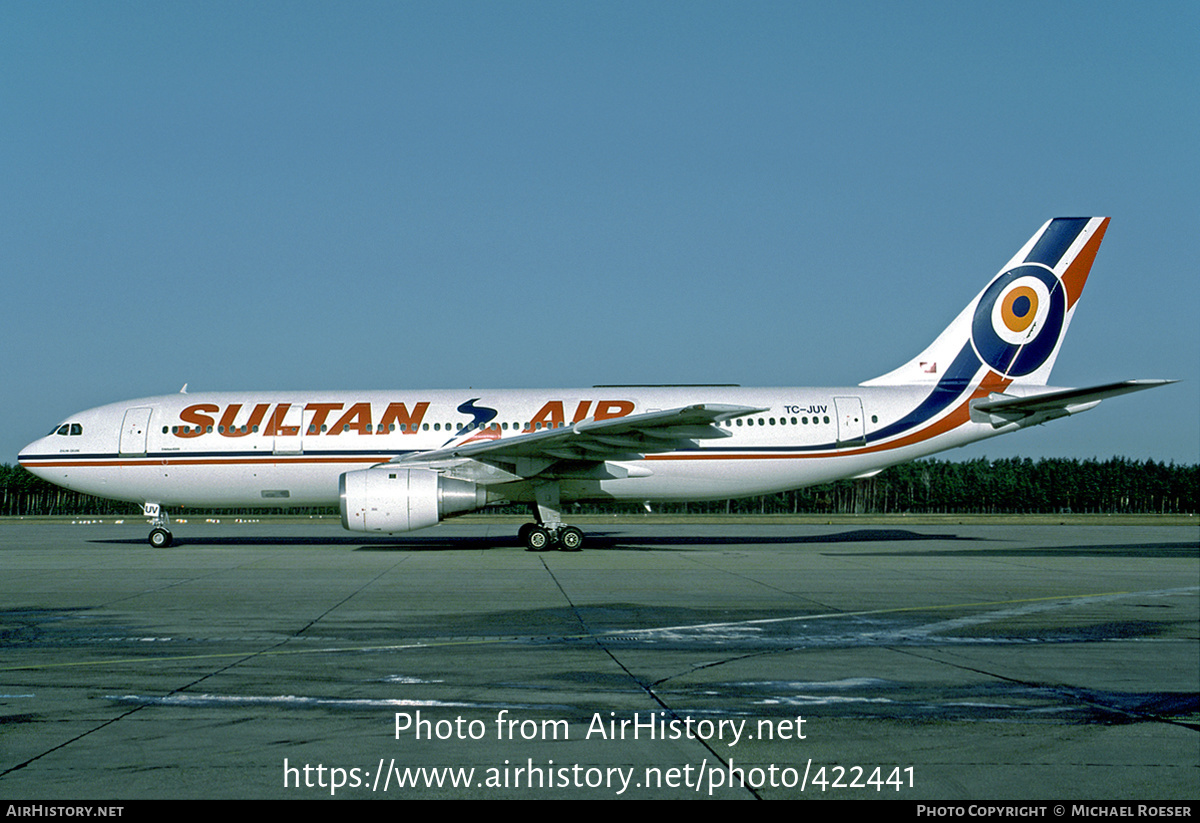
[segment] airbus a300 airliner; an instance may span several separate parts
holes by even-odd
[[[622,386],[540,390],[179,393],[111,404],[74,414],[20,452],[19,463],[41,478],[79,492],[142,504],[153,523],[150,544],[164,548],[173,542],[167,511],[174,507],[272,507],[339,505],[345,529],[394,534],[429,527],[451,516],[498,504],[529,503],[536,521],[522,526],[519,539],[530,550],[581,548],[585,535],[560,517],[565,505],[576,501],[721,499],[778,492],[838,479],[868,477],[890,466],[1092,408],[1104,398],[1161,385],[1171,380],[1133,380],[1079,389],[1047,388],[1047,380],[1108,224],[1108,218],[1058,218],[1048,221],[924,351],[894,371],[851,387],[745,388],[730,385]]]

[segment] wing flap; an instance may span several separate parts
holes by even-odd
[[[765,411],[756,407],[715,404],[698,404],[674,409],[599,420],[589,418],[573,425],[522,434],[511,437],[447,446],[436,450],[405,455],[392,460],[401,463],[438,461],[467,458],[489,462],[495,461],[511,463],[521,459],[579,460],[597,462],[613,459],[629,459],[643,454],[670,451],[698,440],[728,437],[730,433],[716,425],[725,420]]]

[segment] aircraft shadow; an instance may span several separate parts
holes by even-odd
[[[964,536],[953,533],[921,532],[903,529],[857,529],[822,535],[778,535],[681,533],[669,534],[640,534],[630,531],[587,531],[584,551],[663,551],[726,546],[827,546],[834,550],[824,553],[834,555],[908,557],[1111,557],[1181,559],[1200,557],[1200,542],[1190,541],[1079,545],[996,546],[993,538]],[[195,536],[178,534],[172,548],[238,546],[352,546],[355,551],[404,552],[513,550],[522,548],[516,535],[499,534],[485,537],[428,535],[364,537],[349,534],[333,536]],[[99,544],[145,546],[145,539],[127,538],[88,541]],[[893,544],[881,549],[856,550],[856,544]],[[895,545],[914,542],[942,544],[918,548]]]
[[[785,545],[816,545],[918,541],[979,541],[987,539],[942,533],[924,533],[895,529],[858,529],[845,532],[823,535],[723,535],[701,534],[646,535],[586,531],[585,550],[658,551],[675,547],[686,548],[720,546]],[[522,548],[516,535],[496,535],[482,538],[466,536],[383,536],[371,539],[353,535],[316,537],[306,536],[193,536],[177,534],[172,548],[234,546],[357,546],[356,551],[471,551]],[[145,539],[124,538],[88,541],[97,544],[145,545]]]

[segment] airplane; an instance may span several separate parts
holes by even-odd
[[[518,537],[527,550],[580,550],[584,532],[562,521],[563,508],[576,501],[664,501],[725,499],[779,492],[839,479],[871,477],[887,467],[1094,408],[1104,398],[1164,385],[1174,380],[1130,380],[1077,389],[1048,388],[1047,381],[1110,218],[1049,219],[925,350],[891,372],[847,388],[745,388],[735,385],[605,385],[573,389],[186,393],[119,402],[73,414],[19,453],[19,463],[33,474],[69,489],[106,498],[140,503],[152,526],[148,541],[157,548],[173,544],[168,508],[339,506],[343,527],[356,532],[400,533],[432,526],[449,517],[499,504],[528,503],[535,519],[521,527]]]

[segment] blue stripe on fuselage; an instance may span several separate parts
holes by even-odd
[[[904,433],[915,426],[923,424],[961,398],[964,392],[972,387],[974,378],[982,364],[969,341],[956,357],[942,379],[936,385],[926,399],[909,414],[892,424],[869,434],[866,438],[867,442],[875,442]]]

